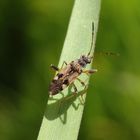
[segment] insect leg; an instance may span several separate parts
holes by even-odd
[[[81,86],[85,86],[86,87],[85,83],[80,79],[79,78],[75,78],[83,85]]]
[[[53,70],[57,71],[61,70],[60,69],[52,64],[50,65],[52,66],[50,66]],[[67,64],[64,60],[62,65],[61,68],[62,69],[65,63],[66,66]]]
[[[73,86],[75,91],[73,95],[73,96],[77,95],[77,91],[78,91],[76,86],[73,82]],[[84,82],[82,81],[80,80],[82,79],[77,78],[77,81],[78,79],[80,83],[85,86],[85,90],[86,88],[86,86]],[[84,101],[82,93],[81,95],[81,99],[82,99],[81,101],[79,97],[79,99],[82,105],[84,104]]]
[[[85,101],[84,101],[83,95],[84,93],[80,95],[81,96],[81,99],[79,98],[79,99],[82,105],[84,105],[84,103]],[[77,95],[77,91],[78,91],[75,84],[73,83],[73,86],[75,88],[75,91],[74,94],[70,97]],[[85,91],[86,87],[87,87],[84,82],[81,80],[82,79],[76,78],[83,85],[85,86],[84,91]],[[81,100],[82,99],[82,100]]]
[[[54,66],[52,63],[50,67],[54,70],[57,71],[59,71],[59,68],[55,66]]]
[[[87,56],[89,56],[93,47],[93,43],[94,31],[94,22],[92,22],[92,35],[91,46],[89,52]]]
[[[73,82],[72,85],[74,89],[74,93],[78,93],[76,92],[78,91],[76,86]]]
[[[90,69],[92,70],[87,70],[81,71],[86,74],[88,74],[86,75],[92,74],[98,71],[96,70],[98,69]]]
[[[63,61],[61,68],[62,69],[65,63],[66,66],[67,64],[67,62],[65,61]]]
[[[65,101],[70,99],[77,95],[77,90],[78,92],[76,85],[73,83],[71,84],[74,89],[74,90],[73,94],[69,95],[71,96],[65,97],[65,100],[63,100],[62,99],[61,104]]]
[[[87,87],[86,84],[80,79],[79,78],[75,78],[84,86],[84,91]],[[81,93],[82,104],[84,104],[84,102],[83,95]]]
[[[84,103],[85,102],[83,96],[86,93],[86,89],[83,90],[83,91],[81,91],[78,93],[78,90],[76,86],[74,83],[71,83],[71,85],[74,88],[74,92],[72,92],[73,94],[70,95],[70,96],[65,97],[66,98],[61,100],[60,104],[62,104],[64,101],[70,100],[71,98],[75,98],[81,96],[81,99],[79,98],[80,101],[80,104],[78,104],[78,106],[76,108],[78,108],[78,106],[81,104],[81,105],[84,105]],[[74,99],[75,100],[75,99]],[[81,99],[82,99],[82,100]],[[60,105],[61,106],[61,105]]]
[[[66,97],[66,100],[71,98],[76,95],[77,95],[78,92],[76,91],[78,91],[76,86],[73,82],[71,85],[74,89],[74,91],[72,95],[68,97]]]

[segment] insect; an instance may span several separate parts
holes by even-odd
[[[49,94],[51,95],[55,95],[59,93],[59,92],[63,90],[70,85],[72,85],[74,89],[74,93],[77,93],[77,88],[75,84],[74,85],[75,80],[77,80],[85,87],[86,87],[85,83],[80,79],[77,77],[83,73],[87,74],[91,74],[96,72],[98,70],[94,69],[87,70],[83,69],[88,65],[86,64],[90,64],[92,59],[93,59],[93,56],[89,56],[91,55],[91,51],[93,47],[94,28],[94,23],[92,23],[92,37],[91,46],[89,51],[87,55],[81,55],[81,57],[80,58],[70,62],[68,65],[67,62],[64,61],[60,69],[57,67],[53,65],[51,65],[51,68],[55,70],[56,72],[57,70],[57,73],[53,80],[52,80],[50,85],[49,88]],[[65,63],[65,68],[64,66]]]

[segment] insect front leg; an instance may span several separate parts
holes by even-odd
[[[63,61],[61,68],[62,69],[65,63],[66,66],[67,64],[67,62],[65,61]]]
[[[84,70],[81,72],[86,74],[88,74],[86,75],[92,74],[98,71],[96,70],[98,69],[93,69],[89,70]]]
[[[54,70],[57,71],[59,71],[59,68],[55,66],[54,66],[52,63],[50,67]]]

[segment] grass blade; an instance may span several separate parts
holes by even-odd
[[[83,103],[83,99],[85,100],[86,95],[84,94],[82,99],[79,95],[85,93],[82,86],[77,82],[76,81],[76,85],[77,87],[79,92],[77,96],[71,96],[71,87],[68,88],[63,91],[64,98],[63,96],[62,98],[62,94],[57,95],[52,98],[49,99],[47,105],[38,137],[38,140],[75,140],[77,139],[81,121],[82,116],[84,107]],[[100,0],[75,0],[74,6],[69,25],[66,38],[64,44],[59,63],[60,68],[64,60],[68,63],[78,58],[83,54],[86,55],[89,51],[91,42],[92,28],[92,22],[94,22],[94,48],[95,46],[96,34],[97,32],[99,16],[100,6]],[[84,74],[79,77],[84,81],[87,81],[88,84],[88,81],[89,77],[88,77]],[[88,69],[92,66],[90,65],[86,68]],[[95,49],[92,49],[92,55],[94,50]],[[71,98],[68,99],[68,97],[71,97]]]

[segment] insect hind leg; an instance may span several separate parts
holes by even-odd
[[[73,82],[72,85],[74,89],[74,94],[77,94],[77,90],[78,91],[76,86]]]
[[[78,80],[81,84],[81,85],[85,87],[86,90],[86,85],[81,79],[77,78],[75,79]]]
[[[66,98],[69,99],[73,97],[78,95],[78,90],[75,84],[73,82],[72,85],[73,89],[74,87],[74,91],[72,95]],[[83,94],[85,93],[83,93],[79,96],[81,96],[82,101],[79,99],[82,105],[84,104]],[[83,91],[85,91],[86,87],[85,83],[79,79],[79,80],[81,83],[81,85],[82,83],[85,87]]]
[[[79,93],[77,92],[78,91],[76,85],[73,83],[72,85],[73,85],[75,92],[72,95],[71,97],[76,96]],[[87,86],[85,84],[81,79],[77,78],[77,80],[79,80],[80,83],[84,86],[86,87],[84,88],[84,92]],[[79,99],[82,105],[84,105],[84,102],[85,102],[83,98],[83,94],[80,95],[81,96],[81,99],[79,98]],[[82,100],[81,100],[82,99]]]
[[[80,95],[81,99],[80,97],[79,100],[80,102],[76,108],[78,108],[79,105],[84,105],[85,99],[84,101],[83,95],[86,94],[86,89],[84,89],[84,90],[79,92],[75,84],[73,83],[72,82],[71,87],[73,87],[74,91],[70,91],[73,93],[68,96],[64,97],[65,98],[61,100],[60,103],[60,107],[58,108],[62,108],[61,107],[63,103],[67,101],[72,99],[75,100],[75,98],[79,97]],[[60,112],[61,109],[59,109],[59,114]]]
[[[71,94],[71,96],[65,98],[65,100],[71,99],[73,97],[77,95],[78,91],[78,90],[75,84],[73,83],[71,84],[72,88],[73,86],[74,92],[71,92],[74,94]]]

